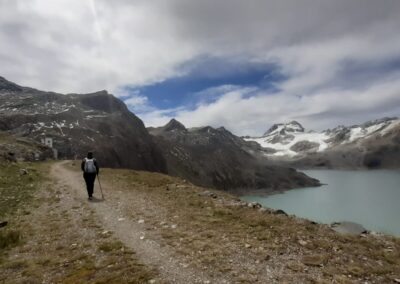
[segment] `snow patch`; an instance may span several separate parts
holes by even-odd
[[[381,131],[381,136],[385,136],[387,134],[394,128],[398,126],[400,126],[400,119],[395,120],[391,121],[391,122],[386,128]]]
[[[295,156],[300,154],[296,152],[289,149],[297,143],[303,141],[307,141],[316,143],[320,144],[317,150],[319,152],[323,151],[329,147],[329,143],[325,142],[327,140],[331,137],[324,133],[310,133],[291,133],[295,137],[290,141],[284,140],[284,143],[279,142],[277,143],[273,143],[269,142],[273,139],[273,134],[266,137],[256,138],[245,138],[246,141],[254,141],[260,144],[262,147],[276,149],[274,150],[278,151],[270,155],[279,156]],[[276,133],[275,132],[270,133]]]

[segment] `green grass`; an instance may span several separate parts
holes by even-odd
[[[376,279],[382,283],[400,274],[400,239],[386,236],[379,238],[370,237],[344,236],[339,235],[325,226],[312,224],[308,221],[291,217],[267,213],[262,213],[255,209],[239,206],[233,206],[229,201],[225,206],[218,202],[219,198],[223,198],[227,201],[237,199],[227,193],[210,190],[218,194],[218,200],[198,195],[201,189],[183,182],[177,179],[158,174],[135,171],[106,169],[103,173],[106,181],[112,181],[113,185],[122,190],[142,192],[152,201],[153,206],[163,208],[165,219],[177,224],[177,228],[161,228],[161,235],[164,241],[186,257],[191,257],[196,266],[203,267],[216,266],[221,267],[223,271],[229,271],[232,266],[229,262],[237,253],[238,248],[260,262],[267,261],[267,255],[274,259],[281,259],[285,269],[284,277],[290,282],[295,281],[289,277],[296,279],[311,280],[304,276],[304,271],[311,271],[320,277],[326,277],[327,283],[339,275],[343,275],[363,279]],[[297,258],[289,262],[284,257],[290,251]],[[393,251],[384,252],[389,246]],[[236,282],[241,282],[240,278],[235,278]],[[224,241],[220,240],[221,236],[225,236]]]
[[[26,206],[32,203],[34,194],[44,179],[41,172],[44,168],[45,164],[25,163],[15,163],[0,161],[0,221],[9,221],[9,224],[5,227],[0,229],[0,247],[1,257],[7,250],[20,244],[22,239],[22,234],[19,225],[18,216],[30,214],[30,209]],[[26,170],[27,174],[22,174],[22,169]]]
[[[0,232],[0,250],[10,247],[12,247],[20,243],[21,238],[21,234],[19,231],[2,229]]]
[[[33,194],[37,189],[39,184],[43,181],[43,177],[38,169],[43,164],[25,163],[18,163],[0,162],[0,220],[1,220],[10,215],[14,215],[17,210],[23,208],[23,205],[32,200]],[[23,169],[27,170],[27,174],[20,174]]]
[[[119,250],[123,247],[123,244],[119,241],[116,241],[112,242],[104,242],[99,245],[99,250],[105,252],[109,252]]]

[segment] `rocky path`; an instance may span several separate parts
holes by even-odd
[[[152,283],[164,282],[171,283],[227,283],[226,279],[211,279],[205,271],[197,270],[185,263],[181,256],[177,254],[169,247],[163,245],[160,241],[160,233],[156,230],[149,231],[149,224],[144,224],[144,220],[132,215],[131,211],[129,215],[122,208],[127,201],[130,200],[135,203],[134,210],[143,217],[146,211],[154,215],[163,215],[162,209],[152,205],[151,201],[140,195],[131,196],[127,196],[127,193],[117,190],[111,185],[105,181],[101,181],[103,190],[105,195],[105,201],[101,200],[98,181],[96,179],[95,192],[95,199],[91,202],[88,201],[84,183],[81,173],[71,170],[66,167],[67,162],[63,162],[54,164],[51,169],[50,176],[60,187],[62,195],[64,206],[71,206],[80,207],[88,205],[90,209],[95,212],[95,221],[105,232],[110,231],[127,247],[133,250],[141,262],[158,272],[158,277]]]

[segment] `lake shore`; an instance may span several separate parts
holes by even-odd
[[[244,200],[259,203],[266,207],[284,210],[284,211],[302,218],[306,218],[320,223],[329,224],[336,222],[348,221],[360,224],[369,230],[386,234],[400,236],[400,225],[397,221],[397,217],[400,213],[395,201],[399,199],[400,192],[397,187],[400,182],[400,171],[394,170],[360,171],[340,170],[312,170],[305,173],[320,180],[325,185],[315,188],[305,188],[293,190],[264,191],[260,190],[248,191],[240,196]]]

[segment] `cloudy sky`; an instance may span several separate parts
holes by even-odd
[[[124,100],[131,110],[141,118],[147,126],[158,126],[175,117],[188,126],[213,125],[224,126],[236,134],[261,135],[272,123],[299,120],[306,128],[319,130],[342,124],[353,124],[385,116],[399,116],[400,110],[400,0],[248,0],[142,0],[0,0],[0,75],[19,84],[64,93],[84,93],[105,89]]]

